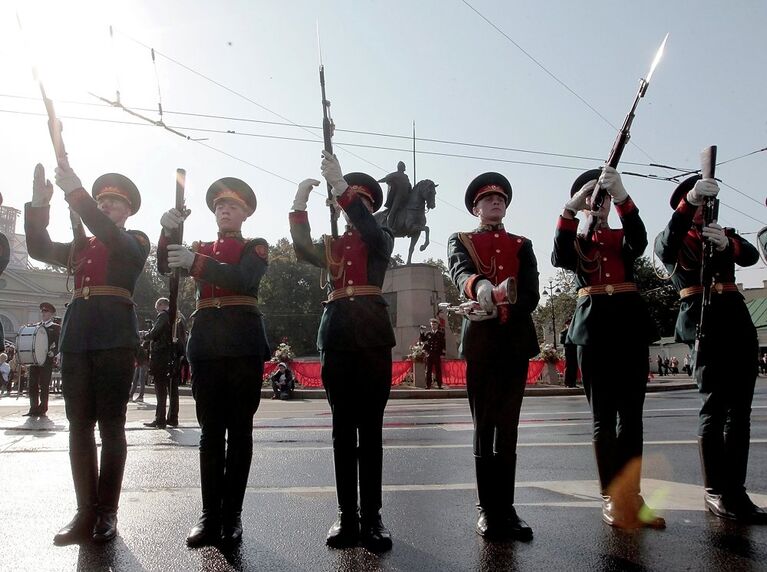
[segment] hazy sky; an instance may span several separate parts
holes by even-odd
[[[345,132],[340,129],[409,136],[415,119],[418,137],[518,149],[514,151],[418,141],[417,176],[438,182],[437,208],[428,215],[433,244],[413,259],[446,258],[446,240],[453,231],[473,229],[477,221],[463,207],[464,188],[475,175],[496,170],[508,176],[515,191],[506,221],[508,230],[532,239],[543,281],[554,274],[550,261],[554,227],[573,180],[584,170],[601,165],[610,150],[617,131],[562,84],[580,96],[616,127],[620,125],[666,31],[670,33],[666,52],[638,112],[620,170],[668,176],[675,172],[647,166],[652,162],[696,170],[701,148],[716,143],[721,162],[767,147],[767,4],[763,1],[529,1],[467,0],[511,39],[507,39],[461,0],[191,1],[23,1],[5,1],[0,9],[0,153],[3,158],[0,186],[6,205],[21,208],[30,198],[33,167],[40,160],[51,173],[55,164],[44,117],[29,65],[35,60],[66,124],[64,133],[71,164],[88,188],[101,173],[116,171],[128,175],[142,191],[143,206],[127,226],[144,230],[156,241],[161,213],[173,205],[175,168],[186,168],[188,205],[194,210],[186,227],[186,239],[210,239],[215,233],[214,217],[204,205],[204,193],[212,181],[228,175],[243,178],[256,190],[259,210],[245,223],[244,234],[273,242],[288,235],[287,215],[299,180],[319,176],[321,131],[261,122],[321,125],[316,25],[319,19],[328,93],[336,125],[335,148],[344,171],[365,171],[379,179],[403,160],[413,178],[410,140]],[[752,234],[767,223],[765,176],[767,151],[721,165],[716,174],[723,179],[721,223]],[[651,241],[671,217],[668,198],[675,184],[624,175],[624,184],[641,210]],[[121,110],[101,106],[89,91],[113,100],[118,88],[125,105],[157,120],[158,77],[166,123],[203,142],[187,141],[158,127],[89,121],[82,118],[139,123]],[[58,189],[52,204],[51,234],[60,241],[71,237],[62,193]],[[310,199],[309,212],[315,236],[330,230],[321,192]],[[763,262],[736,275],[748,286],[760,286],[767,273]],[[398,239],[395,251],[406,256],[408,239]],[[193,128],[246,133],[260,137],[198,131]],[[348,146],[342,143],[403,149],[399,151]],[[19,34],[14,10],[22,16],[24,35]],[[223,116],[231,119],[216,119],[171,112]],[[156,71],[147,46],[156,49]]]

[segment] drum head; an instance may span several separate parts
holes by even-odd
[[[43,365],[47,357],[48,347],[48,339],[47,332],[42,325],[23,326],[19,331],[17,341],[17,350],[18,362],[24,365]]]

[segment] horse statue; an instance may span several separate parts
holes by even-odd
[[[431,180],[426,179],[419,181],[409,192],[403,207],[394,214],[393,220],[389,220],[390,209],[386,209],[375,214],[376,221],[381,225],[388,226],[396,238],[407,237],[411,239],[408,253],[407,264],[411,263],[412,255],[421,233],[425,232],[425,242],[419,247],[420,251],[424,251],[429,244],[429,234],[430,230],[426,223],[425,210],[435,209],[436,184]]]

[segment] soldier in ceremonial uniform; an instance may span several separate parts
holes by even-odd
[[[58,346],[60,331],[60,326],[54,321],[55,307],[47,302],[40,303],[41,321],[37,324],[45,328],[48,341],[48,350],[43,364],[29,366],[29,386],[28,390],[30,402],[30,410],[24,416],[47,416],[49,393],[53,366],[55,358],[58,353]]]
[[[693,365],[702,400],[698,427],[699,447],[705,489],[705,503],[709,511],[718,517],[746,523],[767,524],[767,512],[753,504],[745,490],[749,451],[751,407],[757,374],[758,339],[756,331],[743,298],[735,283],[735,265],[746,267],[754,265],[760,258],[757,249],[730,228],[723,228],[715,222],[705,226],[702,206],[706,198],[716,196],[720,190],[715,180],[694,176],[686,179],[675,189],[670,202],[674,212],[664,231],[655,240],[655,251],[670,273],[672,282],[680,294],[681,302],[675,333],[676,340],[688,343],[693,350],[702,302],[701,268],[704,242],[709,241],[713,246],[713,255],[709,262],[715,282],[705,320],[705,351],[699,355],[692,351]]]
[[[124,229],[127,218],[138,211],[141,201],[138,189],[126,176],[112,173],[103,175],[94,182],[90,197],[69,164],[56,168],[56,184],[63,190],[70,208],[77,213],[94,236],[88,238],[83,232],[71,243],[52,242],[47,230],[49,219],[49,203],[53,190],[50,181],[46,181],[43,167],[39,163],[35,169],[32,201],[25,207],[25,232],[30,256],[43,262],[74,269],[74,292],[62,322],[60,341],[62,388],[69,428],[70,461],[77,503],[77,514],[54,538],[55,544],[69,544],[91,538],[99,543],[111,540],[117,533],[117,512],[127,451],[125,432],[126,411],[138,342],[138,324],[132,297],[137,278],[141,274],[150,249],[149,239],[142,232]],[[93,430],[97,422],[101,438],[101,462],[99,467]]]
[[[478,176],[468,186],[465,196],[466,208],[475,216],[479,217],[480,226],[473,231],[452,234],[448,243],[449,270],[453,281],[467,299],[477,302],[487,316],[470,315],[463,321],[461,351],[467,362],[467,391],[474,424],[474,449],[479,515],[475,531],[488,540],[509,539],[530,540],[533,534],[526,522],[519,518],[514,507],[514,488],[517,460],[516,450],[519,416],[527,375],[529,359],[540,352],[531,315],[539,301],[537,262],[529,239],[506,232],[502,221],[512,197],[512,188],[505,176],[491,171]],[[508,303],[496,305],[492,293],[493,287],[508,279],[514,283],[515,296]]]
[[[365,547],[374,552],[389,550],[392,545],[390,533],[383,524],[380,513],[382,506],[382,435],[383,415],[391,387],[391,349],[395,344],[395,338],[381,289],[395,240],[390,230],[377,224],[372,214],[381,207],[383,191],[373,178],[363,173],[350,173],[343,176],[337,158],[323,151],[322,173],[330,185],[348,225],[342,235],[335,239],[327,236],[319,243],[312,242],[306,209],[309,193],[320,182],[309,178],[300,184],[289,216],[292,240],[298,259],[321,268],[331,290],[321,318],[317,341],[322,364],[322,379],[333,416],[333,450],[338,509],[338,517],[328,532],[326,544],[335,548],[354,546],[360,540]],[[358,516],[357,493],[358,468],[359,472],[360,512]]]
[[[430,318],[430,330],[426,332],[423,326],[419,336],[419,341],[423,343],[427,355],[426,362],[426,388],[431,389],[433,377],[439,389],[442,389],[442,376],[441,359],[445,352],[445,333],[439,326],[439,320],[436,318]]]
[[[624,528],[665,528],[665,521],[648,511],[640,494],[641,463],[643,444],[642,414],[649,368],[649,343],[659,338],[656,327],[634,281],[633,265],[647,247],[646,231],[636,206],[626,191],[616,170],[608,166],[604,170],[594,169],[581,174],[572,185],[570,196],[558,221],[555,234],[552,265],[575,272],[578,289],[578,299],[566,342],[576,344],[585,392],[593,414],[593,442],[603,502],[602,519],[609,525]],[[591,212],[591,196],[598,180],[607,193],[601,211],[593,214],[600,220],[590,242],[578,233],[578,211]],[[622,222],[622,229],[610,229],[607,223],[612,200]]]
[[[192,391],[196,404],[196,415],[201,428],[199,447],[202,513],[186,538],[187,546],[194,547],[222,542],[232,546],[242,538],[241,512],[252,458],[253,442],[253,419],[260,402],[263,367],[270,354],[261,313],[257,304],[258,288],[268,266],[268,245],[264,239],[243,239],[241,224],[256,211],[256,196],[245,182],[235,178],[224,178],[213,183],[207,191],[206,201],[216,220],[219,236],[213,241],[193,244],[192,251],[178,244],[169,244],[168,237],[188,215],[173,208],[161,217],[163,231],[158,244],[158,268],[164,275],[174,268],[181,268],[194,278],[196,289],[196,308],[187,348],[192,374]]]
[[[145,426],[155,428],[164,428],[168,425],[173,426],[178,426],[178,385],[171,382],[171,370],[173,355],[172,330],[169,314],[169,300],[165,298],[160,298],[156,301],[155,308],[157,315],[151,329],[147,332],[145,339],[150,341],[150,372],[153,378],[157,400],[155,418],[152,422],[144,423]],[[170,396],[170,405],[166,419],[166,403]]]

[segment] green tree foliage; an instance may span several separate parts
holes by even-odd
[[[297,261],[292,244],[288,239],[282,238],[275,244],[270,246],[268,271],[262,280],[259,292],[259,305],[263,313],[268,338],[274,349],[282,341],[287,341],[297,356],[317,354],[316,339],[322,308],[322,303],[326,298],[326,291],[320,287],[320,269],[308,264]]]
[[[680,303],[678,293],[669,280],[662,278],[667,272],[658,264],[653,265],[653,261],[647,256],[643,256],[636,261],[634,268],[637,285],[648,305],[650,313],[655,322],[662,337],[673,336]]]
[[[540,304],[533,314],[533,319],[540,342],[551,341],[550,334],[553,325],[557,344],[559,344],[559,333],[564,327],[566,322],[571,319],[575,309],[577,297],[577,290],[574,273],[559,268],[551,283],[551,292],[549,292],[549,281],[541,279],[540,285],[542,289]]]
[[[150,253],[145,264],[143,272],[139,275],[134,292],[133,298],[136,305],[136,311],[139,321],[139,329],[144,329],[145,319],[154,320],[156,313],[154,307],[156,300],[161,297],[169,297],[168,278],[157,271],[157,255],[156,246],[152,245]],[[187,318],[193,313],[195,301],[194,282],[191,278],[182,276],[179,287],[178,304],[178,310]]]

